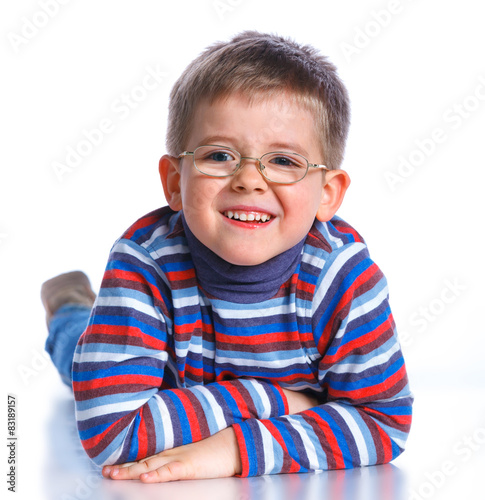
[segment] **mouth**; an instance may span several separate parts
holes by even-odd
[[[255,211],[233,210],[228,210],[223,212],[223,214],[226,218],[243,222],[252,223],[252,224],[256,223],[261,224],[267,223],[274,217],[268,213]]]

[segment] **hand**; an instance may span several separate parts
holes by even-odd
[[[236,438],[233,428],[229,427],[217,433],[210,437],[197,442],[164,451],[133,464],[127,464],[112,466],[105,466],[102,471],[104,477],[114,479],[138,479],[146,483],[165,482],[186,479],[201,479],[227,477],[242,473],[242,466]]]
[[[301,412],[307,410],[316,406],[319,404],[318,399],[306,393],[299,392],[283,388],[282,389],[288,401],[289,414],[293,414]]]

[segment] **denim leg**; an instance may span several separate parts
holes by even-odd
[[[45,347],[60,375],[63,382],[70,387],[72,387],[72,367],[74,352],[78,341],[87,326],[91,308],[87,306],[79,304],[66,304],[59,308],[53,316],[48,327],[49,332]]]

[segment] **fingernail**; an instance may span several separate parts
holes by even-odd
[[[118,475],[119,471],[119,469],[116,469],[116,468],[112,470],[110,475],[112,476],[110,477],[114,477]]]
[[[111,467],[108,467],[108,466],[103,469],[103,475],[108,476],[109,476],[109,475],[111,471]]]

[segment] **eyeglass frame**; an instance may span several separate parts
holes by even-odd
[[[179,159],[186,156],[193,155],[193,164],[197,171],[198,171],[204,175],[215,178],[219,178],[230,177],[236,174],[240,169],[244,159],[251,159],[258,162],[258,170],[264,178],[270,182],[278,184],[295,184],[303,180],[308,174],[310,167],[314,168],[323,169],[326,171],[331,171],[328,167],[322,164],[317,164],[309,162],[306,157],[298,153],[294,153],[279,151],[274,151],[263,154],[260,158],[243,156],[240,152],[227,146],[208,144],[199,146],[192,151],[184,151],[177,156]],[[261,161],[264,156],[270,155],[271,154],[294,154],[300,157],[306,161],[307,167],[304,175],[298,180],[289,182],[275,181],[267,177],[264,172],[265,166]],[[218,175],[208,174],[200,170],[197,166],[195,160],[195,152],[202,147],[213,147],[225,149],[236,153],[241,158],[235,169],[231,174],[223,175]]]

